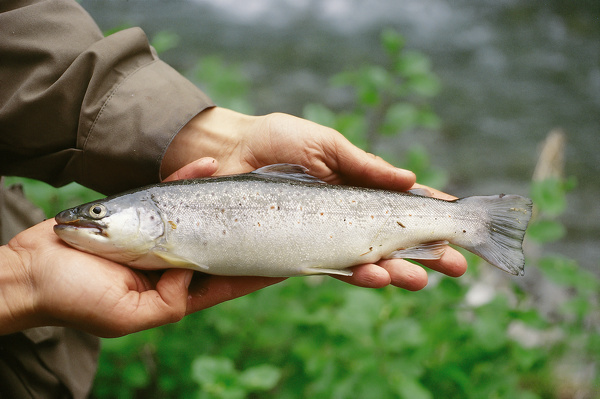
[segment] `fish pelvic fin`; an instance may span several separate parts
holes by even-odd
[[[515,275],[524,275],[524,266],[525,260],[522,245],[528,223],[531,217],[532,201],[528,198],[516,195],[506,195],[502,194],[493,196],[474,196],[460,199],[456,202],[469,207],[482,209],[485,227],[480,233],[476,240],[455,241],[454,243],[479,256],[492,265],[508,273]]]
[[[209,268],[206,266],[180,256],[164,251],[158,250],[154,250],[153,254],[167,263],[170,267],[183,268],[206,272]]]

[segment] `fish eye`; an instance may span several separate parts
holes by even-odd
[[[97,219],[99,219],[105,216],[107,212],[107,210],[105,206],[101,204],[95,204],[90,207],[88,212],[91,217]]]

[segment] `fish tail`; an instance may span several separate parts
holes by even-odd
[[[456,244],[481,257],[492,265],[504,271],[514,275],[523,275],[525,262],[522,244],[526,229],[531,216],[532,204],[531,199],[515,195],[501,195],[490,196],[474,196],[460,199],[456,202],[469,208],[480,210],[483,221],[483,228],[476,232],[477,236],[462,240]]]

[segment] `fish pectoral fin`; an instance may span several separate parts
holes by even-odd
[[[393,252],[385,258],[401,258],[410,259],[431,260],[440,259],[447,247],[448,241],[436,241],[425,243],[402,249],[399,249]]]
[[[301,272],[306,275],[328,274],[346,276],[352,276],[353,272],[348,269],[338,269],[324,268],[317,266],[307,266],[301,268]]]
[[[175,254],[164,251],[158,250],[152,251],[154,255],[162,259],[169,264],[175,267],[192,269],[201,271],[205,271],[209,269],[208,266],[195,262]]]

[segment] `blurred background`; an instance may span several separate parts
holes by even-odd
[[[459,280],[431,274],[429,287],[415,294],[396,289],[367,290],[349,286],[328,278],[297,278],[191,316],[179,323],[116,339],[105,340],[93,397],[309,398],[600,398],[600,308],[599,304],[600,170],[600,1],[458,0],[450,3],[439,0],[370,1],[366,0],[143,0],[84,0],[80,2],[107,34],[135,25],[143,28],[162,58],[206,91],[219,105],[250,113],[286,112],[337,128],[355,143],[397,165],[415,170],[420,181],[458,196],[514,193],[533,197],[537,208],[526,242],[526,278],[507,277],[469,254],[469,272]],[[29,182],[29,195],[45,206],[48,215],[97,195],[71,185],[56,191]]]
[[[425,145],[435,165],[446,171],[448,179],[445,189],[458,196],[503,192],[525,194],[538,157],[539,145],[551,129],[562,128],[567,134],[566,175],[578,177],[579,185],[569,198],[570,207],[563,218],[568,234],[556,248],[561,252],[577,258],[588,268],[597,267],[600,208],[597,198],[600,189],[600,111],[600,3],[594,0],[569,2],[559,0],[540,2],[512,0],[461,0],[451,3],[439,0],[372,1],[364,0],[196,0],[162,1],[82,0],[82,4],[105,31],[122,26],[141,26],[150,37],[164,30],[177,35],[177,45],[160,56],[179,71],[191,72],[202,57],[217,55],[227,62],[239,66],[249,85],[248,96],[254,112],[260,114],[279,111],[301,116],[307,103],[322,103],[336,110],[344,110],[352,100],[346,92],[328,84],[334,74],[385,62],[385,54],[379,43],[382,30],[390,27],[402,34],[408,48],[418,50],[429,59],[433,72],[439,77],[441,89],[430,101],[442,124],[436,131],[386,143],[378,148],[389,161],[397,163],[406,150],[407,139]],[[210,84],[196,80],[200,86]]]

